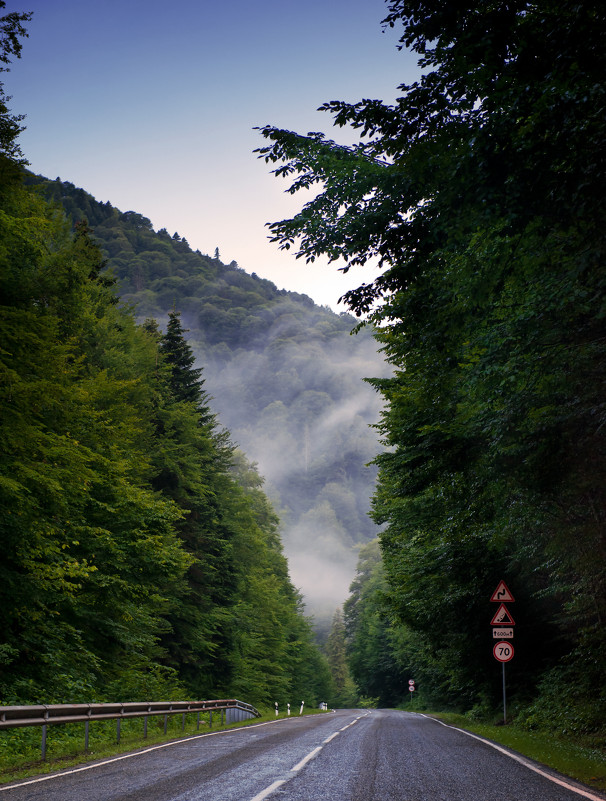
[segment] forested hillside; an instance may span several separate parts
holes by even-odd
[[[234,263],[225,266],[220,259],[194,251],[179,234],[153,230],[150,220],[133,211],[122,212],[107,203],[101,203],[68,182],[43,180],[32,176],[30,180],[41,187],[45,196],[64,208],[71,221],[86,220],[116,280],[123,303],[133,304],[137,321],[153,318],[164,328],[171,308],[179,310],[199,366],[204,368],[205,387],[219,424],[227,427],[234,442],[255,462],[266,481],[265,488],[281,516],[283,538],[294,583],[303,590],[308,611],[316,617],[316,627],[325,631],[337,605],[342,603],[355,570],[356,546],[376,536],[376,526],[368,516],[377,468],[369,465],[379,449],[377,433],[370,426],[379,419],[380,397],[362,378],[384,375],[386,368],[369,329],[350,337],[356,318],[315,305],[309,297],[279,289],[271,282],[246,273]]]
[[[0,285],[2,446],[0,452],[1,598],[0,690],[7,702],[121,696],[234,693],[262,703],[294,693],[353,705],[361,696],[381,705],[401,704],[414,677],[420,703],[490,718],[501,708],[504,669],[494,656],[493,643],[506,636],[515,656],[506,666],[509,717],[523,726],[604,738],[606,715],[606,300],[604,196],[606,157],[606,12],[600,4],[563,1],[439,4],[415,0],[388,0],[385,24],[401,31],[401,44],[417,53],[425,73],[390,105],[374,99],[324,104],[335,124],[361,134],[358,144],[343,146],[319,133],[302,135],[270,125],[261,129],[259,155],[280,177],[292,176],[292,194],[312,186],[318,190],[297,215],[270,226],[275,243],[306,258],[342,259],[348,267],[381,266],[379,277],[346,294],[347,308],[370,323],[352,338],[355,316],[336,315],[214,256],[194,252],[180,234],[154,230],[142,213],[115,209],[66,182],[26,175],[16,139],[21,125],[0,94]],[[322,623],[333,617],[324,660],[316,649],[296,586],[302,588]],[[26,14],[4,20],[3,63],[18,55]],[[509,635],[497,623],[491,597],[502,579],[511,590]],[[359,563],[344,609],[331,616],[353,574],[356,551]],[[291,572],[280,548],[282,530]]]
[[[0,702],[6,704],[224,697],[239,696],[259,705],[303,699],[312,704],[330,697],[333,687],[328,665],[319,652],[300,597],[290,579],[280,537],[279,520],[263,490],[263,480],[217,420],[177,310],[169,310],[161,329],[153,318],[139,325],[132,311],[123,305],[87,222],[75,224],[25,176],[24,159],[17,141],[22,119],[10,112],[0,83],[0,559]],[[0,63],[19,55],[28,15],[12,13],[1,18]]]
[[[606,436],[604,396],[606,353],[605,204],[606,12],[601,4],[562,1],[458,4],[389,0],[384,24],[400,30],[402,45],[417,52],[425,74],[416,84],[402,86],[394,106],[372,99],[324,104],[337,126],[349,126],[362,135],[359,144],[345,148],[317,133],[305,136],[268,125],[260,154],[280,176],[293,175],[292,191],[313,185],[320,191],[295,217],[271,225],[276,242],[309,259],[324,254],[359,267],[372,259],[385,269],[378,279],[347,294],[348,306],[357,314],[370,313],[395,375],[375,383],[388,403],[380,427],[388,448],[379,457],[379,484],[374,500],[374,519],[385,524],[379,551],[365,549],[346,613],[353,668],[362,689],[388,704],[401,699],[412,676],[426,702],[489,714],[501,701],[501,665],[493,658],[492,594],[503,578],[513,594],[514,659],[506,665],[512,714],[525,724],[578,733],[603,731],[606,717]]]

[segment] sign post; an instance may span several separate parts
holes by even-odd
[[[513,628],[515,622],[505,603],[516,602],[505,582],[501,580],[492,595],[489,601],[501,604],[490,622],[493,627],[493,639],[497,640],[493,647],[493,655],[502,665],[503,720],[506,725],[506,693],[505,664],[514,657],[514,645],[506,640],[513,639]]]

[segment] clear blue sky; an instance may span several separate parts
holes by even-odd
[[[34,172],[70,181],[124,211],[135,210],[150,218],[156,229],[163,227],[186,237],[191,246],[211,255],[218,246],[223,260],[272,280],[280,287],[309,294],[317,302],[335,307],[340,294],[370,277],[360,272],[346,276],[323,264],[308,266],[269,243],[264,223],[285,217],[298,209],[302,201],[284,194],[286,184],[270,175],[268,167],[251,152],[263,142],[253,127],[268,123],[303,132],[321,129],[337,140],[346,135],[332,129],[330,115],[315,111],[322,102],[335,99],[354,101],[367,97],[393,101],[398,84],[416,79],[416,56],[396,50],[397,32],[381,30],[387,8],[383,0],[216,0],[7,0],[6,11],[34,11],[21,57],[4,76],[6,93],[12,96],[11,111],[28,115],[20,142]]]

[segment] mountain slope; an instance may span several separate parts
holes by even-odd
[[[205,385],[220,422],[266,478],[266,490],[283,518],[283,538],[293,581],[302,591],[319,627],[324,629],[335,607],[344,599],[355,569],[357,546],[375,537],[377,529],[367,516],[375,478],[375,468],[367,466],[379,449],[376,432],[369,426],[379,418],[380,399],[363,378],[387,373],[369,330],[350,336],[356,319],[318,306],[307,296],[278,289],[272,282],[247,273],[234,262],[225,266],[217,252],[214,258],[191,249],[186,240],[164,230],[154,231],[150,220],[133,211],[122,212],[107,203],[100,203],[72,183],[39,179],[46,194],[62,205],[71,220],[87,220],[119,283],[122,301],[135,305],[138,318],[154,317],[164,328],[169,310],[179,309],[200,367],[204,368]]]

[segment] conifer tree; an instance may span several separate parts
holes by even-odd
[[[184,336],[187,330],[182,327],[179,312],[174,310],[169,313],[169,319],[166,332],[162,337],[160,343],[160,350],[170,368],[169,386],[175,400],[189,402],[199,405],[201,401],[205,399],[202,389],[203,382],[201,378],[202,370],[194,367],[195,357],[192,350]]]
[[[325,650],[328,663],[336,689],[336,697],[331,700],[333,705],[342,706],[355,705],[357,698],[357,691],[348,666],[346,643],[346,634],[342,611],[338,608],[334,615],[330,632],[325,646]]]
[[[170,312],[166,333],[159,338],[158,401],[156,412],[156,440],[153,450],[154,488],[173,500],[183,512],[183,520],[176,526],[182,543],[192,560],[186,580],[177,592],[177,604],[168,619],[171,629],[163,639],[169,665],[176,669],[191,690],[201,697],[215,692],[218,684],[227,691],[231,674],[228,640],[232,605],[236,588],[231,554],[233,534],[226,517],[231,503],[228,471],[231,450],[225,433],[217,430],[215,417],[209,408],[207,396],[202,387],[201,369],[193,367],[195,361],[191,348],[186,340],[178,311]],[[158,336],[148,324],[147,329],[154,338]]]

